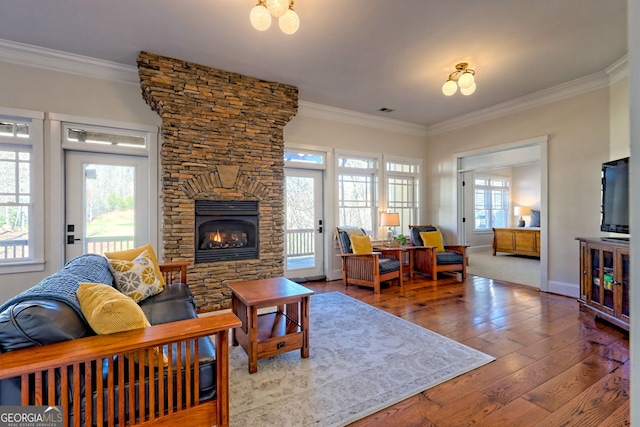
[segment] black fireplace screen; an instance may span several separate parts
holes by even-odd
[[[254,259],[258,259],[258,201],[221,201],[197,200],[195,213],[196,219],[196,250],[195,263]]]

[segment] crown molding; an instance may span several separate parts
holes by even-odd
[[[557,101],[608,86],[628,76],[628,58],[626,55],[603,71],[531,94],[428,126],[386,118],[299,100],[298,115],[419,136],[432,136]],[[137,67],[51,49],[0,39],[0,61],[20,65],[28,66],[80,76],[138,85],[139,79]]]
[[[377,116],[329,106],[303,101],[299,101],[299,105],[298,114],[302,116],[341,122],[343,123],[384,130],[420,136],[427,136],[428,130],[426,126],[414,123],[385,118]]]
[[[139,79],[137,67],[112,62],[89,57],[31,45],[0,39],[0,61],[20,65],[28,66],[75,75],[138,85]]]
[[[451,119],[429,126],[428,136],[431,136],[451,131],[471,125],[498,118],[521,111],[544,105],[589,92],[609,86],[609,79],[607,73],[603,71],[587,76],[518,98],[513,99],[490,107],[485,108]]]
[[[617,61],[610,66],[605,69],[605,71],[609,76],[611,84],[615,83],[629,76],[628,55],[625,55]]]

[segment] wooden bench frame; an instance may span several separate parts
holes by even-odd
[[[143,408],[118,417],[118,426],[159,426],[164,425],[213,426],[229,426],[229,330],[242,325],[234,313],[224,312],[206,317],[179,321],[118,333],[88,337],[8,352],[0,355],[0,379],[21,377],[21,405],[62,405],[67,412],[69,395],[79,402],[84,396],[84,390],[88,390],[85,401],[85,425],[115,426],[116,414],[124,414],[126,400],[129,408]],[[199,369],[184,369],[199,360],[198,338],[213,336],[216,349],[216,397],[200,403],[199,390]],[[162,366],[162,358],[158,358],[158,369],[136,369],[135,360],[145,360],[157,346],[166,348],[168,360],[176,359],[176,369],[170,364],[166,367]],[[160,264],[167,283],[173,283],[172,273],[186,280],[186,267],[189,262]],[[146,379],[151,384],[158,381],[157,395],[154,387],[129,387],[129,394],[115,401],[115,383],[144,384]],[[108,395],[106,409],[99,398],[95,409],[90,391],[94,389],[99,390],[106,388]],[[73,404],[73,426],[81,427],[81,405]],[[52,378],[58,373],[60,392],[56,393],[54,381],[44,381],[45,377]],[[102,369],[104,359],[108,365],[107,379],[103,379]],[[68,427],[69,415],[65,413],[65,427]],[[145,412],[145,401],[149,403],[149,412]],[[165,400],[176,403],[165,405]],[[181,350],[190,347],[192,352]],[[103,419],[105,409],[108,415]],[[93,420],[94,409],[97,415]]]

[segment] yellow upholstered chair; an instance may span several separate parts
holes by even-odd
[[[398,253],[397,259],[382,258],[381,253],[372,251],[370,244],[367,249],[366,241],[361,243],[358,238],[367,237],[363,229],[353,227],[336,227],[336,237],[338,241],[341,253],[343,280],[346,286],[351,284],[373,288],[375,293],[380,293],[380,283],[391,280],[398,280],[399,285],[402,287],[402,281],[401,266],[399,261],[400,257]],[[363,245],[366,252],[356,253],[360,250],[354,250],[353,246],[358,246],[362,243],[366,243]],[[352,245],[352,235],[354,240],[355,245]]]
[[[437,273],[444,272],[460,273],[463,281],[466,276],[466,246],[460,245],[445,245],[440,231],[437,227],[431,225],[419,226],[409,225],[410,237],[412,245],[421,247],[415,250],[414,267],[414,271],[430,276],[433,280],[437,280]]]

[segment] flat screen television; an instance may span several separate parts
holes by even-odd
[[[629,234],[629,157],[607,162],[602,164],[602,189],[601,194],[602,198],[601,211],[601,231],[606,232]]]

